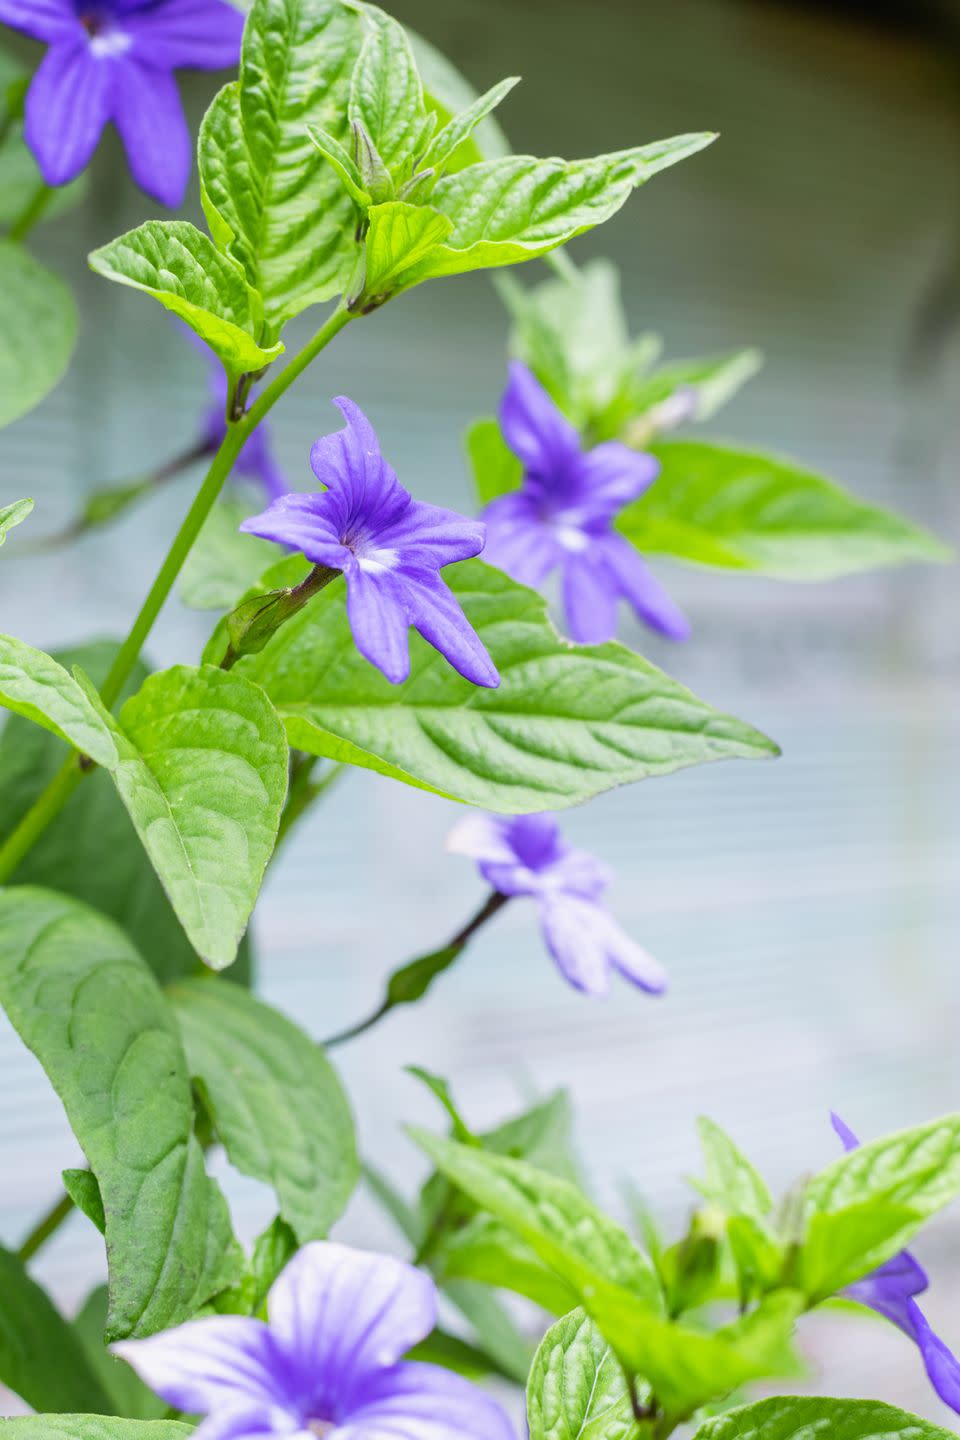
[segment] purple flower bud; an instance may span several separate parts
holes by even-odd
[[[633,546],[611,529],[615,514],[647,489],[658,473],[659,462],[618,442],[608,442],[585,451],[576,428],[565,418],[527,367],[514,361],[499,415],[504,438],[526,468],[522,488],[493,500],[483,513],[489,535],[484,558],[516,579],[537,589],[554,569],[560,571],[568,627],[575,640],[592,644],[615,637],[618,603],[625,599],[648,626],[674,640],[686,639],[691,631],[687,620],[652,575]]]
[[[659,963],[621,929],[600,900],[611,879],[610,872],[590,853],[573,848],[563,839],[554,816],[543,814],[508,818],[474,813],[458,823],[448,838],[448,850],[474,859],[483,878],[498,892],[507,896],[527,896],[537,901],[544,940],[563,976],[576,988],[596,997],[607,995],[612,970],[651,994],[659,994],[666,988],[666,975]]]

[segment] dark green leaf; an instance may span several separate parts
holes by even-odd
[[[96,1178],[89,1169],[68,1169],[63,1171],[63,1182],[68,1195],[75,1205],[91,1222],[102,1235],[106,1233],[106,1219],[101,1192]]]
[[[167,1414],[168,1406],[140,1380],[130,1366],[110,1353],[104,1342],[108,1302],[107,1286],[99,1286],[90,1293],[74,1322],[74,1329],[87,1355],[88,1362],[99,1378],[110,1399],[109,1409],[115,1414],[141,1420],[159,1420]]]
[[[82,1410],[111,1413],[111,1403],[72,1328],[54,1306],[44,1290],[29,1275],[18,1257],[0,1246],[0,1383],[16,1394],[35,1410],[63,1411]]]

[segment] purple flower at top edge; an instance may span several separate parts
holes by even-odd
[[[931,1328],[914,1297],[929,1288],[928,1275],[908,1250],[904,1250],[871,1273],[847,1287],[842,1293],[890,1320],[917,1345],[933,1388],[944,1403],[960,1414],[960,1362]],[[860,1145],[858,1139],[836,1114],[831,1114],[831,1122],[847,1153]]]
[[[448,839],[448,850],[475,859],[481,876],[498,892],[507,896],[528,896],[537,901],[544,940],[561,973],[576,988],[595,997],[608,994],[612,970],[653,995],[664,991],[667,977],[658,962],[624,933],[600,900],[612,877],[606,867],[589,853],[570,846],[562,836],[554,816],[547,814],[505,817],[472,813],[457,824]]]
[[[648,626],[673,640],[688,638],[690,624],[650,572],[635,548],[611,528],[616,513],[646,490],[658,474],[659,462],[618,442],[608,442],[584,451],[580,436],[525,365],[513,361],[500,410],[500,424],[508,445],[525,465],[522,489],[497,497],[482,511],[489,535],[484,558],[521,582],[538,589],[553,570],[560,569],[567,624],[574,639],[591,644],[615,637],[618,603],[625,599]]]
[[[496,687],[500,678],[489,655],[439,572],[447,564],[478,555],[484,546],[485,526],[449,510],[413,500],[382,455],[376,435],[364,413],[348,398],[334,400],[347,422],[345,429],[319,439],[312,448],[311,463],[317,479],[326,487],[322,493],[285,495],[242,524],[240,529],[301,551],[311,562],[343,571],[346,579],[348,617],[356,648],[394,684],[406,680],[410,669],[408,631],[411,626],[466,679],[479,686]]]
[[[106,124],[112,120],[120,134],[134,180],[148,195],[172,209],[182,204],[190,172],[192,144],[172,72],[178,68],[219,69],[237,64],[244,17],[224,0],[0,0],[0,21],[48,44],[48,49],[34,77],[26,99],[24,135],[46,182],[55,187],[73,180],[88,165]]]
[[[513,1440],[512,1426],[498,1404],[467,1380],[439,1366],[403,1360],[403,1356],[433,1329],[438,1303],[434,1283],[427,1275],[404,1262],[326,1242],[313,1242],[300,1250],[274,1284],[268,1297],[268,1322],[234,1315],[203,1318],[146,1339],[117,1343],[113,1348],[153,1390],[179,1411],[207,1416],[195,1432],[197,1440],[265,1440],[273,1435],[288,1440],[389,1440],[409,1436],[421,1440]]]

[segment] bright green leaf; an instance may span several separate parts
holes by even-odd
[[[646,494],[623,511],[617,523],[620,531],[642,551],[714,568],[748,570],[789,580],[819,581],[876,567],[950,559],[950,552],[933,535],[889,512],[866,504],[831,482],[788,461],[705,442],[670,441],[650,447],[662,466],[659,476]]]
[[[259,371],[283,351],[282,343],[262,348],[258,341],[262,323],[262,301],[246,280],[240,267],[219,251],[209,237],[185,221],[149,221],[90,254],[90,267],[106,278],[146,292],[181,319],[216,353],[230,376]]]
[[[0,546],[4,543],[8,531],[21,523],[27,518],[34,508],[34,503],[32,499],[24,499],[0,508]]]
[[[438,131],[472,106],[478,97],[477,91],[445,56],[421,36],[408,28],[408,34],[425,93],[426,110],[438,116]],[[448,159],[444,168],[449,172],[462,169],[483,160],[503,157],[510,153],[510,146],[496,118],[492,114],[487,116]]]
[[[417,206],[397,201],[370,207],[367,213],[369,228],[366,241],[366,264],[364,293],[370,305],[404,287],[404,275],[449,235],[452,222],[428,206]]]
[[[366,7],[367,31],[352,78],[349,105],[349,122],[363,125],[387,169],[406,177],[421,149],[427,116],[422,85],[408,37],[404,27],[373,5]]]
[[[285,321],[342,290],[356,264],[355,208],[335,172],[311,140],[307,126],[314,125],[345,146],[350,142],[347,113],[350,78],[365,32],[360,12],[335,0],[255,0],[246,25],[238,81],[226,86],[213,102],[200,129],[199,156],[203,204],[215,243],[241,264],[249,282],[262,296],[270,335],[277,334]]]
[[[352,1118],[341,1084],[319,1045],[288,1019],[238,987],[206,979],[180,982],[168,992],[179,1021],[189,1065],[230,1161],[240,1171],[273,1186],[282,1215],[303,1242],[324,1238],[345,1207],[359,1175]]]
[[[714,710],[622,645],[576,646],[560,638],[548,620],[544,599],[478,560],[446,568],[443,574],[501,672],[499,689],[482,689],[459,677],[446,660],[417,637],[411,637],[412,680],[393,686],[355,650],[346,615],[343,583],[338,580],[285,624],[260,654],[242,659],[236,669],[262,685],[284,719],[291,745],[486,808],[512,813],[569,807],[615,785],[722,758],[758,758],[776,753],[776,747],[753,729]],[[285,562],[261,581],[265,591],[303,576],[302,562]],[[205,654],[216,660],[218,639]]]
[[[534,1249],[505,1226],[489,1215],[478,1214],[442,1242],[430,1256],[431,1266],[442,1282],[473,1281],[521,1295],[549,1313],[560,1316],[578,1303],[579,1292],[567,1283],[553,1270],[539,1259]]]
[[[102,1197],[97,1179],[91,1171],[86,1169],[66,1169],[62,1174],[65,1190],[79,1211],[87,1217],[101,1234],[106,1233],[106,1218]]]
[[[23,1041],[39,1059],[63,1103],[72,1128],[99,1183],[104,1206],[110,1281],[109,1338],[148,1334],[188,1319],[202,1303],[237,1277],[240,1259],[221,1192],[205,1173],[202,1150],[193,1132],[193,1107],[189,1074],[173,1015],[146,964],[117,927],[73,900],[37,889],[12,888],[0,893],[0,1000]]]
[[[726,1133],[708,1117],[700,1116],[697,1123],[705,1164],[705,1177],[701,1189],[706,1196],[729,1214],[747,1216],[760,1221],[767,1216],[772,1206],[771,1196],[761,1176]]]
[[[806,1396],[779,1396],[735,1409],[706,1421],[696,1432],[695,1440],[823,1440],[826,1436],[831,1440],[953,1440],[953,1433],[918,1417],[877,1401]]]
[[[635,1417],[629,1386],[614,1351],[588,1316],[579,1308],[561,1319],[547,1331],[536,1354],[527,1385],[527,1412],[530,1440],[634,1440],[644,1432]]]
[[[108,1414],[112,1409],[111,1403],[74,1332],[39,1285],[30,1276],[16,1255],[0,1247],[0,1382],[37,1411],[87,1410]]]
[[[97,707],[74,678],[50,656],[8,636],[0,636],[0,705],[31,720],[69,743],[100,765],[111,768],[117,763],[117,749]]]
[[[441,169],[445,167],[450,159],[470,138],[475,130],[502,102],[519,81],[519,77],[509,77],[501,81],[471,103],[447,122],[434,137],[422,161],[423,168],[434,167]]]
[[[0,238],[0,292],[3,296],[3,325],[0,334],[0,429],[16,420],[39,404],[61,379],[68,366],[76,340],[77,316],[72,294],[60,278],[42,266],[21,245]]]
[[[673,362],[659,369],[645,381],[638,381],[631,396],[634,412],[640,416],[669,399],[679,390],[694,391],[694,406],[690,419],[699,422],[709,419],[733,397],[739,389],[758,373],[764,361],[761,353],[754,349],[745,349],[725,355],[696,360]]]
[[[193,1432],[194,1426],[170,1420],[143,1420],[84,1414],[46,1414],[33,1416],[0,1419],[0,1440],[186,1440]]]
[[[523,465],[504,440],[498,421],[492,417],[475,421],[467,432],[466,445],[473,472],[478,502],[482,507],[500,496],[519,488],[523,479]]]

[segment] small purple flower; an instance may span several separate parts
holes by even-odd
[[[610,528],[616,513],[646,490],[658,474],[659,462],[616,441],[584,450],[577,430],[562,414],[527,367],[514,361],[499,413],[505,441],[524,464],[523,488],[492,500],[483,513],[489,535],[484,558],[522,583],[538,588],[552,571],[559,567],[568,626],[573,639],[591,644],[615,637],[618,602],[626,599],[645,623],[671,639],[686,639],[691,631],[686,619],[649,571],[634,547]]]
[[[244,445],[234,464],[233,477],[252,480],[261,487],[270,502],[289,493],[289,485],[282,470],[274,457],[269,424],[262,420]],[[208,387],[210,402],[202,420],[200,441],[210,450],[218,449],[227,432],[226,411],[228,396],[228,383],[225,371],[216,356],[184,325],[184,330],[204,353],[208,366]]]
[[[346,578],[348,619],[357,649],[393,683],[405,681],[410,671],[408,632],[411,626],[466,679],[479,686],[497,687],[500,679],[492,660],[438,571],[447,564],[478,555],[484,546],[485,528],[480,522],[413,499],[382,456],[376,434],[363,412],[348,398],[334,400],[347,422],[345,429],[319,439],[312,448],[311,463],[317,479],[326,487],[323,493],[285,495],[240,526],[241,530],[300,550],[311,562],[343,571]]]
[[[882,1315],[903,1331],[918,1346],[928,1376],[937,1394],[946,1405],[960,1414],[960,1362],[931,1328],[914,1297],[928,1289],[928,1275],[908,1250],[904,1250],[871,1273],[846,1288],[843,1294]],[[847,1152],[859,1147],[859,1140],[836,1114],[831,1114],[831,1123]]]
[[[172,209],[182,204],[190,172],[192,144],[172,72],[179,68],[220,69],[237,63],[244,17],[224,0],[0,0],[0,21],[50,45],[29,89],[25,112],[25,137],[46,182],[55,187],[73,180],[88,165],[106,124],[112,120],[121,136],[134,179],[147,194]]]
[[[244,1440],[273,1436],[303,1440],[387,1440],[409,1436],[421,1440],[514,1440],[511,1426],[500,1406],[464,1378],[436,1365],[402,1360],[404,1355],[435,1327],[437,1306],[435,1285],[426,1274],[403,1262],[326,1242],[314,1242],[300,1250],[270,1289],[267,1322],[239,1316],[206,1317],[143,1340],[121,1342],[113,1347],[151,1388],[178,1411],[207,1416],[195,1433],[199,1440]]]
[[[473,813],[458,823],[448,838],[448,850],[474,859],[483,878],[499,893],[509,897],[527,896],[537,900],[544,941],[564,977],[577,989],[598,997],[608,993],[612,969],[650,994],[659,994],[666,988],[666,975],[659,963],[626,935],[600,901],[612,878],[606,867],[589,853],[572,847],[563,839],[554,816],[543,814],[508,818]]]

